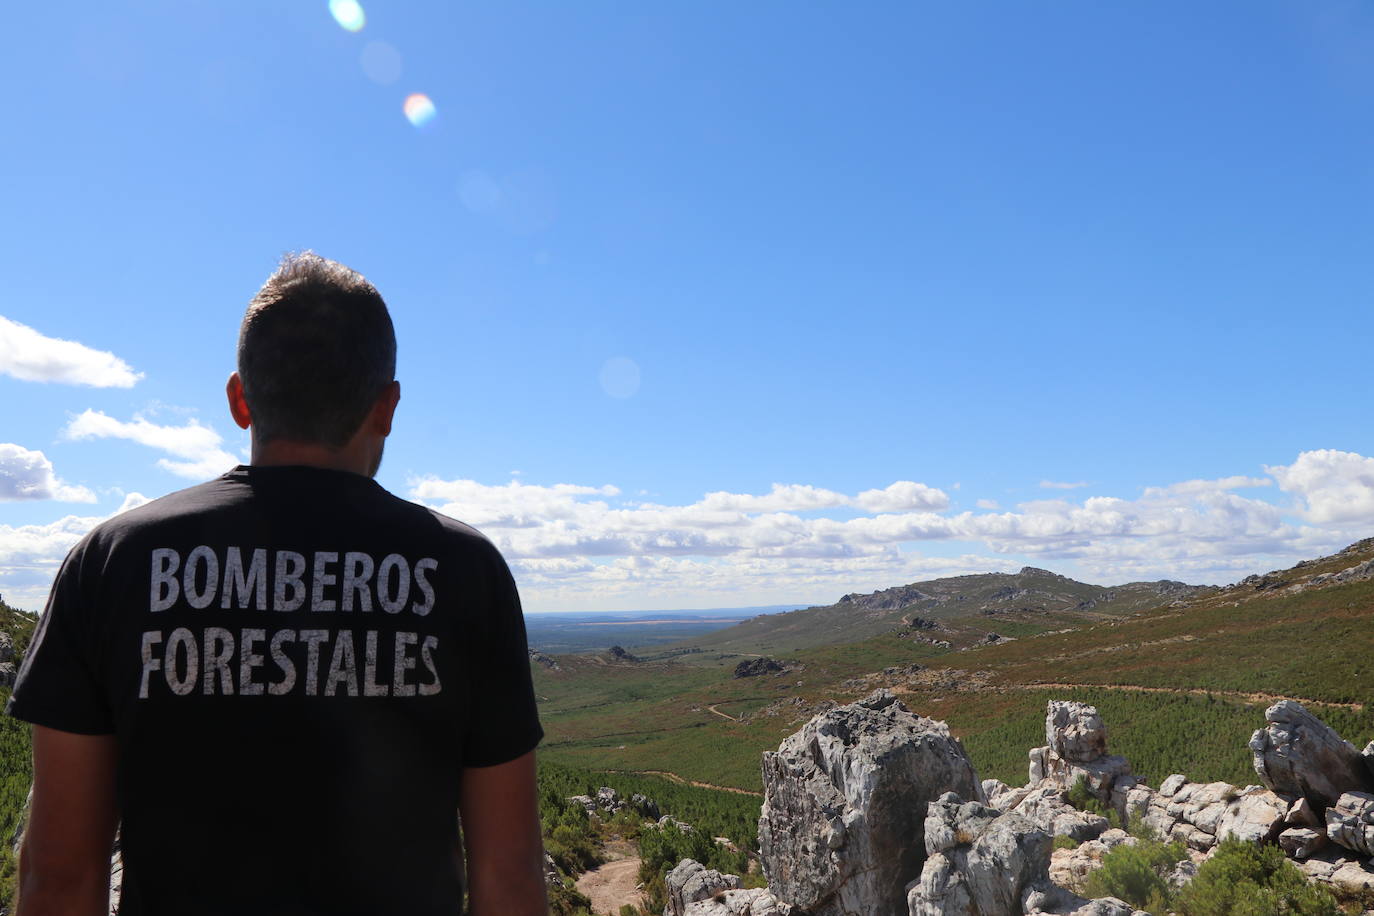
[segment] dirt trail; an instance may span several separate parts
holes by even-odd
[[[618,914],[622,906],[627,904],[638,905],[642,904],[642,896],[637,887],[640,861],[638,857],[633,856],[608,862],[579,876],[576,882],[577,889],[591,900],[591,911],[595,914]]]
[[[1047,682],[1031,684],[997,685],[1013,689],[1033,690],[1038,689],[1066,690],[1085,689],[1106,689],[1152,693],[1166,693],[1198,695],[1212,695],[1220,697],[1272,704],[1284,699],[1290,699],[1307,706],[1321,706],[1347,709],[1358,712],[1364,710],[1364,705],[1359,703],[1325,701],[1285,695],[1190,688],[1172,688],[1119,684],[1090,684]]]
[[[707,706],[707,710],[718,716],[737,723],[740,720],[735,717],[720,711],[715,704]]]
[[[680,784],[757,797],[762,797],[762,793],[756,792],[735,787],[727,787],[694,780],[689,780],[676,774],[667,771],[651,770],[644,771],[631,771],[638,774],[659,776]]]

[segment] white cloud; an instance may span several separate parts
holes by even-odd
[[[39,500],[54,500],[66,502],[96,502],[96,495],[86,487],[69,485],[63,482],[56,476],[51,462],[42,451],[30,450],[12,443],[0,443],[0,501]]]
[[[851,496],[806,485],[776,484],[765,494],[714,492],[686,505],[612,504],[617,488],[516,483],[499,486],[425,478],[412,482],[411,497],[484,528],[518,569],[535,605],[597,606],[607,582],[632,582],[644,592],[638,606],[649,606],[649,595],[680,594],[684,606],[731,602],[719,590],[779,601],[797,600],[804,586],[813,600],[831,600],[845,590],[870,590],[913,580],[925,571],[946,575],[947,561],[914,553],[923,542],[981,545],[986,554],[964,553],[961,567],[1014,568],[1026,559],[1096,582],[1122,582],[1137,578],[1184,578],[1190,581],[1222,582],[1287,561],[1319,555],[1355,539],[1330,527],[1297,524],[1280,506],[1235,491],[1273,485],[1269,477],[1234,476],[1144,488],[1136,498],[1098,497],[1039,499],[1002,512],[994,500],[979,500],[978,511],[950,512],[948,497],[939,490],[906,480]],[[856,508],[863,514],[846,518],[841,510]]]
[[[24,381],[51,382],[99,387],[132,387],[143,375],[135,371],[123,360],[109,352],[96,350],[77,342],[48,337],[30,327],[0,316],[0,372]]]
[[[1068,490],[1086,487],[1090,484],[1086,482],[1057,482],[1046,479],[1042,479],[1038,486],[1045,489],[1055,489]]]
[[[871,512],[897,512],[917,510],[943,510],[949,507],[949,498],[943,491],[913,481],[898,481],[881,490],[874,489],[861,492],[854,500],[854,505]]]
[[[1326,449],[1302,452],[1293,464],[1286,466],[1269,466],[1264,469],[1275,478],[1281,490],[1294,496],[1298,501],[1300,510],[1309,521],[1320,524],[1361,522],[1374,524],[1374,459],[1351,452]]]
[[[977,508],[988,510],[999,510],[1001,507],[999,503],[995,500],[983,498],[976,501]]]
[[[66,516],[50,523],[15,526],[0,524],[0,593],[9,604],[34,610],[41,609],[46,601],[48,591],[59,567],[69,551],[101,521],[151,501],[139,493],[127,494],[122,504],[111,516]]]
[[[215,477],[240,463],[236,457],[221,448],[222,437],[211,428],[191,419],[181,426],[168,426],[155,424],[140,416],[126,422],[112,418],[101,412],[89,409],[72,419],[63,432],[68,439],[114,438],[125,439],[166,452],[173,457],[158,459],[157,465],[170,472],[189,479],[203,480]]]

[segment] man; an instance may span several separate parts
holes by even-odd
[[[490,541],[461,523],[392,496],[373,481],[399,398],[392,322],[378,291],[350,269],[309,253],[286,258],[248,306],[227,391],[231,415],[252,434],[252,464],[106,521],[74,548],[59,573],[10,702],[9,713],[34,724],[34,792],[20,863],[19,916],[107,913],[111,845],[119,823],[123,868],[121,914],[282,914],[458,914],[466,885],[471,912],[480,916],[546,913],[532,750],[540,739],[518,595],[506,565]]]

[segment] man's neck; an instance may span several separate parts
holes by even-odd
[[[338,450],[318,443],[275,440],[267,443],[253,443],[251,462],[252,466],[304,466],[351,472],[371,478],[376,473],[376,457],[359,447],[359,443],[352,443]]]

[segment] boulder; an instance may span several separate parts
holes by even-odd
[[[1279,835],[1278,843],[1292,859],[1305,859],[1322,850],[1329,842],[1325,832],[1306,827],[1291,827],[1286,829]]]
[[[1325,850],[1304,861],[1297,863],[1301,871],[1311,880],[1328,886],[1338,894],[1357,897],[1374,891],[1374,865],[1340,855],[1341,847],[1329,846]]]
[[[793,908],[776,900],[766,888],[726,890],[710,898],[690,903],[681,916],[790,916]]]
[[[1087,763],[1106,755],[1107,739],[1106,727],[1094,706],[1072,701],[1049,701],[1046,718],[1046,744],[1060,758],[1065,761]]]
[[[963,802],[951,792],[930,805],[926,826],[926,847],[929,855],[919,880],[908,888],[909,916],[1009,916],[1015,914],[1070,916],[1134,916],[1132,907],[1114,898],[1087,900],[1054,884],[1049,877],[1052,842],[1048,834],[1022,816],[1011,812],[1001,813],[975,802]],[[1113,831],[1112,843],[1136,842],[1121,831]]]
[[[1365,856],[1374,856],[1374,795],[1364,792],[1349,792],[1341,795],[1336,804],[1327,809],[1325,816],[1327,835],[1331,842]]]
[[[1354,747],[1300,704],[1291,700],[1282,700],[1266,710],[1267,726],[1254,733],[1249,744],[1255,769],[1264,785],[1277,794],[1293,798],[1304,796],[1320,810],[1332,805],[1346,792],[1374,790],[1374,785],[1364,759]]]
[[[697,901],[706,900],[723,891],[740,888],[742,879],[734,875],[725,875],[692,859],[684,859],[664,877],[668,900],[663,916],[684,916],[689,905]]]
[[[1161,796],[1171,797],[1188,782],[1187,777],[1181,774],[1173,774],[1168,777],[1160,784],[1159,793]]]
[[[760,857],[773,897],[817,916],[835,916],[852,913],[893,916],[907,912],[905,886],[920,875],[925,859],[924,828],[928,804],[948,792],[982,801],[982,791],[966,752],[944,723],[915,715],[886,690],[879,690],[862,701],[823,712],[762,759],[764,798],[759,825]]]
[[[1037,827],[1053,836],[1065,836],[1080,842],[1098,837],[1110,827],[1107,818],[1076,809],[1066,801],[1065,791],[1056,786],[1050,785],[1032,791],[1012,810],[1028,819]]]
[[[1053,838],[1021,815],[1013,813],[1000,813],[977,802],[962,802],[956,794],[949,793],[929,804],[926,822],[926,850],[929,855],[918,882],[911,886],[907,899],[910,916],[1001,916],[1021,912],[1022,896],[1047,882]]]
[[[1285,824],[1296,827],[1324,828],[1323,818],[1316,813],[1306,798],[1298,798],[1290,807],[1285,819]]]
[[[1032,784],[1046,782],[1068,789],[1081,779],[1103,805],[1112,805],[1115,787],[1137,782],[1125,757],[1106,754],[1106,729],[1095,707],[1076,702],[1048,701],[1046,718],[1046,746],[1029,751],[1029,779]]]
[[[772,658],[764,657],[759,657],[740,661],[734,670],[733,677],[739,679],[784,671],[784,666]]]
[[[659,807],[655,801],[641,793],[634,793],[631,797],[630,803],[633,808],[644,817],[655,821],[660,817],[661,813]]]
[[[1218,821],[1215,833],[1217,839],[1225,839],[1229,836],[1253,843],[1274,842],[1284,827],[1284,819],[1289,807],[1288,801],[1258,786],[1251,786],[1241,791],[1239,796],[1230,802]]]

